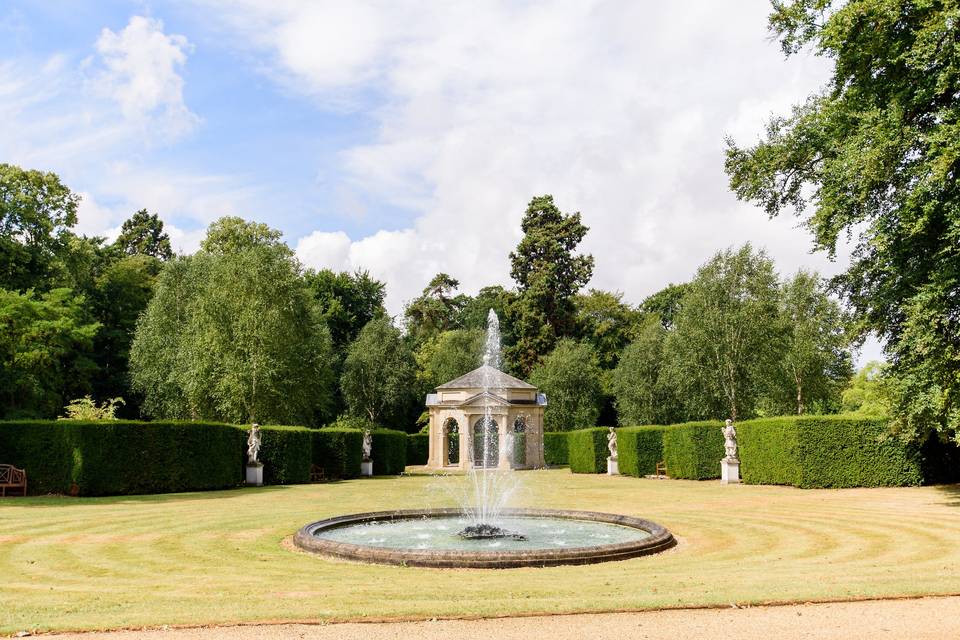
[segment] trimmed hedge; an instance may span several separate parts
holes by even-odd
[[[888,433],[888,419],[842,415],[838,416],[805,416],[790,418],[758,419],[737,424],[741,468],[744,482],[755,484],[786,484],[803,488],[905,486],[922,484],[925,478],[924,458],[919,447],[905,443]],[[940,472],[930,464],[929,476]],[[933,459],[933,450],[928,460]]]
[[[141,422],[125,421],[95,422],[71,421],[14,421],[0,423],[0,456],[2,461],[26,469],[30,494],[69,493],[74,484],[80,495],[99,495],[157,493],[225,488],[238,485],[243,481],[246,429],[220,423]],[[274,456],[276,464],[285,464],[279,448]]]
[[[429,434],[416,433],[418,434],[407,434],[407,464],[412,465],[427,465],[429,457]]]
[[[544,442],[544,460],[546,465],[551,466],[563,466],[568,464],[568,432],[546,432],[543,434]]]
[[[669,426],[663,430],[663,456],[669,478],[699,480],[720,478],[720,461],[724,456],[724,441],[721,422],[709,422],[692,422]]]
[[[656,464],[664,459],[663,432],[670,427],[658,426],[640,426],[638,427],[622,427],[617,429],[618,464],[620,473],[626,475],[642,477],[656,473]]]
[[[386,429],[372,430],[372,447],[373,475],[397,475],[403,473],[406,465],[407,451],[407,434],[401,431]]]
[[[264,465],[264,484],[297,484],[309,482],[312,459],[313,430],[304,427],[282,426],[261,426],[261,448],[258,458]]]
[[[575,473],[606,473],[606,459],[610,453],[607,447],[607,437],[608,429],[597,427],[578,430],[568,432],[568,458],[570,470]]]
[[[312,436],[312,463],[322,469],[326,479],[347,479],[359,476],[362,457],[362,446],[363,436],[361,431],[350,429],[326,428],[313,431]]]

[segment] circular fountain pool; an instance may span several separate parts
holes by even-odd
[[[468,525],[477,524],[458,509],[431,509],[364,513],[337,517],[312,523],[302,528],[295,537],[295,544],[305,550],[333,557],[369,562],[426,567],[500,568],[592,563],[624,559],[659,552],[671,547],[676,543],[669,531],[654,522],[626,516],[593,512],[522,509],[503,510],[496,524],[510,535],[495,538],[465,539],[459,535]]]

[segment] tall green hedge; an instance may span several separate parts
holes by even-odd
[[[160,493],[228,488],[243,484],[248,427],[213,423],[111,421],[0,421],[0,462],[26,469],[30,494],[70,493],[73,488],[82,496]],[[317,431],[301,427],[263,426],[259,460],[264,462],[264,484],[288,484],[309,482],[312,463],[320,466],[328,478],[359,476],[362,436],[360,431],[327,430]],[[392,431],[374,432],[374,447],[379,453],[378,474],[402,473],[406,458],[406,433]]]
[[[838,416],[804,416],[792,418],[758,419],[737,424],[741,471],[744,482],[758,484],[786,484],[804,488],[901,486],[918,485],[924,481],[924,458],[919,447],[906,443],[889,434],[888,419],[842,415]]]
[[[690,422],[671,426],[663,430],[663,443],[664,459],[669,477],[679,479],[688,479],[699,480],[720,478],[720,461],[724,455],[724,441],[721,422]]]
[[[312,462],[322,470],[326,479],[347,479],[359,476],[362,456],[362,432],[354,429],[325,428],[313,431],[312,454]]]
[[[621,474],[639,477],[655,474],[657,463],[664,459],[663,433],[670,427],[658,426],[640,426],[638,427],[620,427],[617,431],[618,465]]]
[[[608,429],[597,427],[568,432],[568,457],[570,470],[575,473],[606,473],[606,459],[610,453],[607,447],[607,437]]]
[[[544,442],[544,460],[546,465],[551,466],[562,466],[568,464],[568,432],[546,432],[543,434]]]
[[[407,464],[412,465],[427,465],[429,457],[429,434],[423,433],[418,433],[414,434],[407,434]]]
[[[397,475],[403,473],[406,465],[407,447],[407,434],[402,431],[384,429],[372,430],[372,447],[373,471],[374,475]]]

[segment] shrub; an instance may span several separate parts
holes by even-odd
[[[429,434],[417,433],[419,434],[407,434],[407,456],[406,463],[412,465],[426,465],[429,458]]]
[[[403,473],[406,465],[407,445],[407,434],[401,431],[385,429],[372,430],[372,447],[373,471],[374,475],[397,475]]]
[[[70,487],[73,464],[73,448],[66,443],[64,422],[30,420],[0,422],[0,463],[10,464],[26,470],[30,494],[67,493]]]
[[[656,426],[640,426],[638,427],[622,427],[617,430],[618,464],[620,473],[637,477],[642,477],[656,473],[656,464],[664,459],[663,432],[670,427]]]
[[[905,443],[889,433],[888,419],[853,415],[834,416],[806,416],[745,421],[737,425],[743,481],[748,483],[787,484],[803,488],[902,486],[922,484],[925,474],[924,457],[917,446]],[[939,471],[930,463],[927,473],[931,477]],[[933,463],[936,455],[925,458]]]
[[[264,484],[289,484],[306,483],[310,481],[310,468],[312,461],[313,430],[302,427],[278,426],[261,427],[261,448],[258,460],[264,464]]]
[[[719,422],[692,422],[667,427],[663,431],[663,452],[668,474],[671,478],[700,480],[720,477],[720,461],[724,455],[724,440]]]
[[[345,429],[326,428],[312,432],[312,463],[322,469],[325,477],[333,479],[345,479],[359,476],[362,456],[362,444],[363,436],[362,432],[354,429]]]
[[[568,432],[568,457],[570,470],[575,473],[606,473],[606,459],[609,453],[607,446],[607,437],[608,429],[597,427]]]
[[[544,447],[544,456],[545,464],[549,466],[562,466],[568,464],[568,432],[545,432],[543,435]]]

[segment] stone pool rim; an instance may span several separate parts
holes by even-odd
[[[650,534],[642,539],[612,544],[570,548],[492,551],[398,549],[340,542],[317,537],[317,533],[335,528],[372,522],[462,516],[464,511],[456,508],[379,511],[342,515],[310,523],[301,528],[294,537],[294,544],[303,550],[328,557],[370,563],[433,568],[509,568],[588,564],[627,559],[657,553],[670,548],[676,544],[674,537],[666,528],[649,520],[623,515],[589,511],[538,509],[504,509],[502,515],[508,517],[533,518],[553,518],[607,523],[641,530]]]

